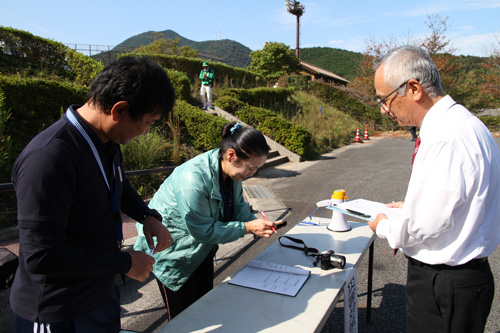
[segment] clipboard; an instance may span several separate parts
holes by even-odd
[[[398,208],[388,208],[385,204],[378,202],[368,200],[364,199],[355,199],[355,200],[343,202],[344,203],[335,204],[327,206],[327,208],[341,213],[347,215],[357,218],[364,221],[372,221],[376,218],[377,214],[381,213],[385,214],[389,218],[396,218],[401,215],[402,209]]]
[[[374,216],[372,219],[371,215],[365,214],[364,213],[352,210],[343,209],[339,207],[336,205],[332,205],[325,207],[328,209],[339,212],[345,215],[351,216],[362,220],[367,222],[370,221],[374,220]]]

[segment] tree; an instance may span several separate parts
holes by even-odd
[[[179,46],[180,42],[180,38],[176,38],[176,40],[161,38],[154,40],[150,45],[143,45],[133,51],[133,53],[158,54],[172,55],[196,58],[198,57],[198,50],[192,48],[188,46]]]
[[[480,88],[483,93],[490,98],[488,105],[490,107],[498,107],[500,103],[500,34],[495,34],[496,43],[492,45],[485,63],[482,64],[482,67],[485,71],[482,76],[484,80]]]
[[[281,77],[298,71],[300,68],[299,59],[294,54],[290,47],[283,43],[273,42],[265,43],[264,49],[250,52],[251,63],[247,69],[256,73],[260,74],[265,77],[268,83],[273,83]]]
[[[377,59],[395,47],[407,44],[418,45],[426,49],[438,68],[440,72],[442,86],[446,94],[450,94],[458,102],[467,106],[472,106],[477,104],[472,101],[479,92],[473,73],[466,75],[461,75],[461,65],[457,57],[452,54],[456,51],[452,46],[450,40],[445,34],[448,28],[447,23],[448,17],[443,19],[437,14],[432,15],[428,15],[425,23],[431,31],[430,35],[420,40],[409,36],[406,41],[402,42],[392,37],[389,41],[377,42],[371,39],[366,42],[366,49],[363,54],[363,59],[361,65],[361,74],[352,81],[352,87],[358,90],[365,96],[365,100],[369,100],[370,95],[372,103],[374,103],[374,94],[373,80],[374,76],[373,65],[373,60]]]

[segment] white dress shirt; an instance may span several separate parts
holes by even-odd
[[[391,248],[400,248],[408,256],[428,264],[460,265],[476,258],[481,258],[490,255],[500,242],[500,152],[497,144],[489,131],[480,120],[462,106],[455,103],[450,96],[445,96],[428,111],[423,120],[420,130],[421,143],[415,159],[402,213],[400,217],[379,222],[376,231],[378,236],[387,240]]]

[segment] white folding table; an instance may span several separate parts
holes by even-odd
[[[346,232],[332,232],[325,228],[330,220],[313,217],[312,222],[322,222],[319,226],[307,225],[297,225],[285,234],[303,240],[308,247],[316,248],[320,251],[334,250],[336,254],[344,255],[346,259],[345,269],[321,270],[319,263],[315,268],[313,264],[314,258],[306,256],[304,252],[284,247],[277,241],[254,258],[256,259],[291,266],[295,266],[310,270],[311,275],[297,295],[293,297],[228,284],[229,278],[224,281],[173,319],[160,327],[156,332],[239,332],[319,332],[332,312],[342,293],[343,288],[353,269],[357,267],[366,253],[370,252],[368,279],[368,303],[367,320],[370,321],[371,295],[371,286],[373,266],[373,243],[376,237],[366,223],[349,222],[353,229]]]

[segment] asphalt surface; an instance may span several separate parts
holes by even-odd
[[[288,221],[287,226],[278,230],[280,236],[313,212],[317,201],[328,199],[335,189],[345,189],[349,199],[362,198],[382,202],[400,201],[404,199],[410,172],[411,157],[414,143],[406,137],[374,138],[362,144],[353,144],[324,155],[320,161],[289,163],[261,170],[252,178],[244,181],[245,195],[256,211],[263,209],[271,220],[283,218]],[[363,258],[358,270],[358,292],[359,332],[406,332],[405,306],[406,259],[400,253],[394,257],[390,248],[385,240],[377,239],[375,243],[371,322],[366,323],[367,279],[368,257]],[[128,279],[125,285],[117,278],[120,287],[122,304],[122,328],[137,332],[153,332],[168,319],[155,281],[149,279],[145,284]],[[254,240],[252,236],[248,235],[239,241],[221,246],[215,260],[215,285],[235,273],[247,262],[276,240],[277,238]],[[340,299],[321,332],[343,332],[343,298]],[[500,287],[497,282],[493,306],[484,332],[500,332]],[[0,331],[11,332],[10,311],[8,304],[8,290],[0,291]],[[496,281],[500,281],[500,250],[498,249],[488,258]],[[133,222],[125,224],[128,245],[135,241]],[[15,241],[11,241],[0,245],[15,248]],[[328,218],[331,213],[323,212],[324,218]],[[320,244],[307,244],[311,246],[321,248]]]

